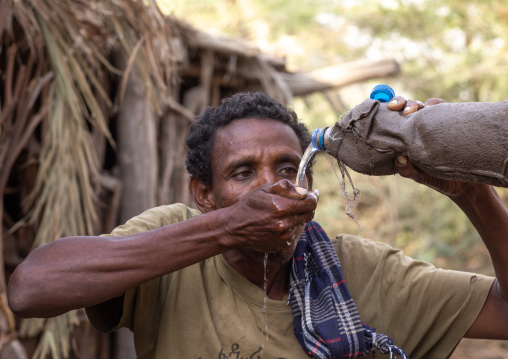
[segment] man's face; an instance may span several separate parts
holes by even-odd
[[[223,208],[233,205],[244,195],[256,188],[266,183],[273,183],[286,179],[294,183],[302,155],[301,147],[298,139],[293,130],[282,122],[270,119],[261,119],[249,118],[236,120],[220,130],[216,133],[212,155],[212,166],[213,186],[212,190],[217,208]]]
[[[301,145],[294,131],[282,122],[270,119],[262,119],[248,118],[234,121],[216,133],[212,155],[212,164],[213,180],[212,193],[217,209],[233,205],[243,196],[261,185],[268,183],[273,183],[286,179],[294,183],[302,155]],[[272,264],[282,264],[291,258],[297,240],[282,253],[275,253],[270,255],[269,260]],[[253,251],[245,250],[246,254],[257,260],[262,260],[263,256]],[[298,238],[303,227],[296,229]]]

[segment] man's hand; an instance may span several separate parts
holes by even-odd
[[[488,191],[490,186],[483,184],[441,179],[428,175],[412,164],[406,156],[401,155],[396,157],[395,166],[399,174],[403,177],[410,178],[417,182],[425,185],[449,197],[454,201],[467,200],[467,197],[473,197],[470,195],[476,192]],[[438,98],[431,98],[426,101],[425,104],[420,101],[414,100],[408,100],[401,96],[395,96],[386,107],[394,111],[399,111],[403,109],[402,115],[407,115],[415,112],[427,107],[446,102],[442,99]]]
[[[447,196],[453,200],[456,201],[470,197],[473,193],[485,191],[489,190],[490,186],[485,184],[441,179],[428,175],[412,164],[406,156],[400,156],[396,157],[395,166],[399,174],[403,177],[410,178],[417,182],[425,185]]]
[[[470,193],[471,187],[482,186],[477,184],[448,180],[439,179],[431,176],[425,173],[411,163],[406,156],[401,155],[396,157],[395,166],[398,172],[401,176],[412,179],[417,182],[425,185],[439,192],[448,196],[452,199],[460,197],[464,194]],[[402,115],[407,115],[413,113],[426,107],[446,102],[439,98],[431,98],[427,100],[425,104],[420,101],[414,100],[408,100],[401,96],[395,96],[386,107],[394,111],[399,111],[403,109]]]
[[[401,96],[396,96],[389,102],[387,106],[390,110],[399,111],[403,109],[402,115],[407,115],[415,112],[425,107],[426,107],[446,102],[442,99],[438,98],[431,98],[427,100],[425,104],[420,101],[414,100],[407,100]]]
[[[297,187],[288,180],[283,180],[273,184],[266,184],[249,193],[240,199],[235,205],[222,209],[227,218],[228,245],[235,247],[245,247],[267,253],[275,252],[288,247],[288,243],[293,243],[300,235],[305,224],[313,219],[318,197],[318,190],[308,191],[301,187]]]

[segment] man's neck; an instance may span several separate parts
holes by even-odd
[[[264,253],[260,253],[260,258],[255,259],[239,250],[232,250],[222,254],[227,263],[234,269],[252,283],[264,290],[265,282],[265,266],[263,262]],[[266,276],[267,280],[266,287],[266,291],[268,298],[275,300],[282,300],[288,293],[289,274],[290,270],[290,264],[286,263],[281,265],[271,265],[269,262],[266,268]]]

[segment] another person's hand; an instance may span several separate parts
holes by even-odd
[[[302,232],[304,225],[313,219],[318,197],[318,190],[308,191],[302,187],[297,187],[288,180],[283,180],[273,184],[265,184],[242,197],[237,203],[230,207],[225,208],[230,218],[226,228],[231,239],[240,247],[247,247],[257,251],[269,253],[288,248],[288,244],[293,244]]]

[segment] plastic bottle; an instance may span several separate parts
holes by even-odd
[[[312,134],[312,147],[317,151],[326,151],[326,143],[331,132],[332,128],[328,127],[320,128],[314,130]],[[371,99],[376,100],[380,102],[389,102],[395,95],[394,89],[387,85],[381,84],[374,87],[371,92],[370,97]]]
[[[492,103],[483,102],[471,103],[445,103],[427,107],[403,117],[401,112],[387,109],[386,104],[374,99],[368,99],[349,111],[334,127],[315,130],[319,150],[324,150],[339,161],[357,172],[369,175],[388,175],[397,173],[393,162],[398,155],[404,155],[419,168],[430,175],[438,178],[491,184],[495,186],[508,187],[508,101]]]

